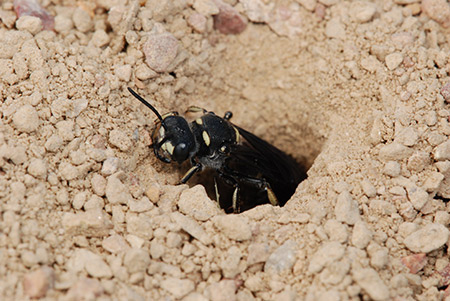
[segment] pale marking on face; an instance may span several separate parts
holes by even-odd
[[[198,125],[202,125],[203,123],[202,119],[201,118],[197,118],[195,121]]]
[[[174,147],[170,141],[168,141],[166,142],[161,145],[161,149],[162,149],[171,155],[173,154]]]
[[[207,132],[205,131],[202,132],[202,137],[204,141],[206,146],[209,146],[210,144],[210,138]]]

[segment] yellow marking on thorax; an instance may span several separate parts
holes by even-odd
[[[208,146],[210,145],[210,138],[207,132],[205,131],[202,132],[202,137],[207,147]]]
[[[201,118],[197,118],[195,121],[198,125],[202,125],[203,123],[202,119]]]
[[[239,143],[240,141],[240,136],[239,132],[237,128],[233,126],[234,132],[235,130],[236,138],[236,143]]]

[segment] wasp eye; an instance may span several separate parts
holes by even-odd
[[[172,156],[173,158],[173,159],[179,163],[181,163],[187,159],[189,154],[189,150],[186,144],[184,143],[180,143],[175,146]]]

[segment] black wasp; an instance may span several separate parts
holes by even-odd
[[[294,159],[262,139],[230,122],[232,112],[226,112],[223,118],[198,107],[189,107],[186,113],[203,113],[203,115],[190,123],[176,112],[172,112],[161,116],[157,110],[133,90],[128,88],[131,94],[153,111],[158,119],[152,134],[152,147],[157,158],[162,161],[168,163],[174,161],[180,164],[189,159],[192,166],[181,179],[180,183],[185,183],[196,173],[205,169],[215,170],[221,183],[229,188],[231,198],[231,202],[225,203],[219,200],[218,183],[215,184],[217,202],[228,212],[240,212],[265,203],[282,206],[289,200],[299,183],[306,178],[306,173]]]

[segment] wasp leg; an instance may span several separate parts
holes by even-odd
[[[224,116],[223,118],[226,120],[230,120],[231,119],[233,115],[231,111],[227,111]]]
[[[220,195],[217,183],[216,177],[214,177],[214,185],[216,197],[217,206],[220,208]]]
[[[240,213],[239,191],[239,184],[237,180],[231,176],[227,175],[222,172],[219,172],[219,175],[230,185],[234,187],[234,191],[232,197],[232,204],[233,212],[236,213]]]
[[[202,165],[199,163],[197,163],[189,169],[185,174],[180,181],[180,183],[185,184],[194,174],[202,169]]]
[[[185,113],[194,113],[203,112],[204,114],[207,113],[207,112],[208,111],[203,108],[195,106],[189,106]]]
[[[279,205],[279,202],[269,183],[264,179],[255,178],[249,177],[247,176],[229,169],[226,169],[226,171],[236,178],[243,182],[250,184],[265,190],[269,201],[272,205],[277,206]]]

